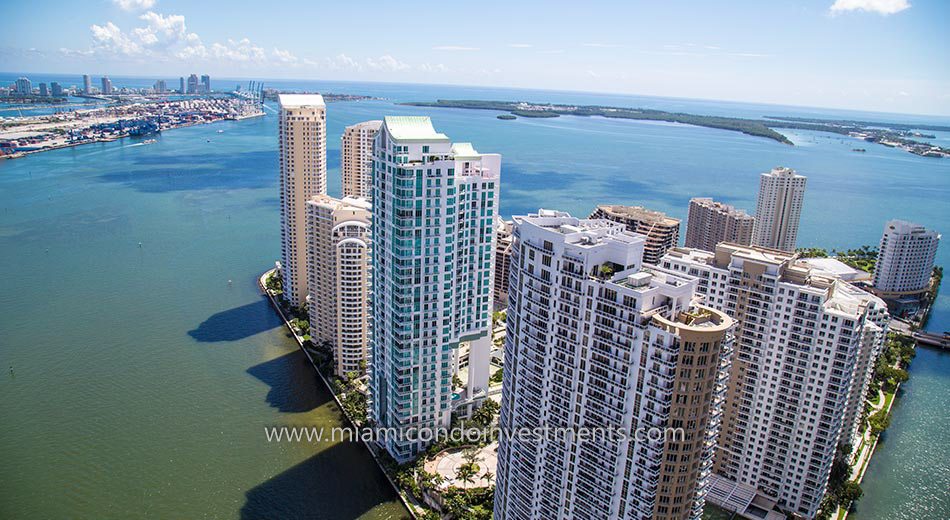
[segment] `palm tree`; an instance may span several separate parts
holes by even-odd
[[[464,483],[474,483],[475,469],[473,464],[469,463],[461,464],[456,471],[456,478]]]
[[[494,475],[490,470],[486,469],[484,473],[483,473],[481,477],[487,482],[489,487],[492,485],[492,482],[494,478]]]

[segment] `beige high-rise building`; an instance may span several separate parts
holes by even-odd
[[[314,342],[328,342],[334,354],[334,369],[339,376],[350,372],[361,372],[367,361],[370,326],[369,300],[371,280],[370,204],[365,199],[349,198],[338,199],[325,195],[318,195],[307,202],[308,271],[310,292],[308,306],[311,334]]]
[[[371,183],[373,142],[382,124],[382,120],[372,120],[346,127],[342,136],[341,159],[343,197],[357,197],[370,200],[372,188]]]
[[[743,245],[748,245],[752,242],[754,223],[754,218],[744,211],[723,203],[717,202],[710,198],[692,198],[689,204],[685,246],[691,248],[701,249],[707,251],[715,251],[716,245],[722,242],[728,242]]]
[[[496,215],[495,220],[495,235],[496,239],[494,259],[494,303],[500,305],[506,305],[507,301],[509,282],[509,276],[511,261],[513,242],[513,222],[509,221],[505,221],[500,217]]]
[[[756,210],[753,240],[754,245],[790,252],[795,250],[807,179],[805,176],[796,174],[794,169],[783,167],[775,167],[770,172],[761,174]]]
[[[326,106],[321,95],[307,95],[285,94],[279,96],[279,154],[281,209],[281,268],[284,296],[293,307],[304,304],[308,292],[306,267],[307,259],[307,245],[306,226],[307,214],[306,203],[311,197],[326,193]]]
[[[651,210],[638,206],[606,205],[599,205],[589,216],[593,219],[607,219],[624,224],[627,230],[646,236],[646,241],[644,249],[643,262],[649,264],[657,264],[670,248],[676,247],[679,240],[680,220],[669,217],[661,212]]]
[[[803,261],[793,254],[767,248],[720,244],[714,252],[680,248],[673,249],[663,258],[661,267],[699,279],[698,290],[706,296],[705,303],[737,320],[736,347],[724,409],[722,432],[716,453],[715,472],[709,498],[729,510],[747,507],[728,498],[737,486],[760,496],[757,507],[770,503],[787,512],[813,519],[824,495],[838,445],[854,444],[875,359],[883,345],[889,318],[884,301],[840,279],[835,270]]]

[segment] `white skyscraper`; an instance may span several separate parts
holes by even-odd
[[[317,342],[327,342],[332,349],[335,374],[342,376],[350,372],[362,372],[361,366],[368,362],[370,319],[369,301],[371,272],[370,204],[364,199],[348,198],[336,199],[327,195],[317,195],[307,202],[308,284],[310,289],[308,307],[311,337]]]
[[[370,198],[372,189],[371,182],[373,143],[383,121],[373,120],[346,127],[342,136],[341,163],[343,195],[350,197]]]
[[[86,73],[83,77],[83,94],[87,95],[91,94],[92,89],[90,76]]]
[[[732,348],[734,321],[724,313],[698,304],[695,278],[654,267],[641,268],[645,238],[626,230],[623,225],[603,219],[581,220],[560,212],[541,210],[537,215],[515,216],[515,245],[511,262],[500,439],[494,513],[498,520],[601,519],[700,519],[712,466]],[[510,432],[531,432],[548,429],[577,427],[621,429],[631,434],[625,438],[581,437],[506,435]],[[680,437],[650,436],[667,428],[682,428]]]
[[[874,273],[874,287],[886,296],[896,296],[920,293],[928,288],[933,269],[935,257],[941,236],[937,232],[903,220],[891,220],[885,224]]]
[[[386,117],[376,139],[374,150],[373,196],[373,324],[371,393],[372,412],[378,426],[407,432],[449,427],[453,403],[465,403],[483,397],[487,391],[491,342],[493,219],[497,210],[501,156],[479,153],[468,143],[452,143],[446,135],[436,132],[428,117]],[[427,446],[425,441],[405,436],[391,436],[382,444],[395,459],[406,462]],[[452,378],[461,357],[460,343],[468,344],[468,378],[466,389],[453,399]]]
[[[305,303],[308,292],[306,267],[307,263],[307,212],[306,203],[312,196],[326,194],[326,107],[321,95],[279,95],[279,134],[280,187],[281,201],[281,268],[284,296],[294,307]]]
[[[737,483],[758,491],[784,511],[814,518],[825,491],[837,445],[853,443],[874,361],[883,344],[888,317],[884,301],[837,278],[831,270],[823,270],[777,250],[720,243],[714,253],[691,249],[673,249],[662,259],[661,266],[699,279],[699,290],[706,295],[706,303],[738,320],[736,352],[732,365],[720,439],[710,500],[726,495],[715,490],[729,489]]]
[[[797,174],[791,168],[777,167],[766,173],[761,174],[752,244],[759,246],[791,252],[795,250],[807,178]]]

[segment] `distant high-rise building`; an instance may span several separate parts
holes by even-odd
[[[279,95],[279,148],[281,211],[281,269],[284,296],[294,307],[305,303],[308,292],[307,282],[307,211],[306,204],[313,196],[326,194],[326,107],[321,95]]]
[[[201,92],[204,94],[211,94],[211,81],[209,75],[201,75]]]
[[[199,81],[197,75],[192,74],[188,77],[187,86],[187,94],[197,94],[199,87]]]
[[[387,450],[399,462],[410,460],[426,448],[428,437],[411,435],[411,431],[426,430],[430,433],[450,425],[453,408],[469,407],[487,396],[491,342],[493,219],[497,211],[501,156],[477,152],[470,143],[452,143],[446,135],[435,131],[429,117],[386,117],[374,144],[373,197],[373,314],[371,390],[373,419],[380,428],[396,432],[381,441]],[[453,397],[453,374],[466,356],[468,366],[466,388]]]
[[[371,276],[370,205],[365,199],[348,198],[337,199],[324,195],[318,195],[307,202],[308,282],[309,288],[308,307],[311,335],[314,341],[328,343],[332,348],[335,373],[341,376],[351,372],[363,372],[368,360],[370,321],[369,299]]]
[[[873,277],[875,288],[886,297],[896,297],[921,293],[928,289],[933,270],[935,257],[941,235],[920,225],[901,220],[891,220],[885,224]]]
[[[671,250],[662,260],[662,267],[699,279],[698,290],[706,296],[706,303],[738,321],[736,351],[731,370],[720,439],[716,455],[714,489],[733,489],[737,484],[761,493],[785,511],[813,519],[824,495],[837,446],[854,443],[874,362],[883,345],[889,318],[884,301],[839,279],[832,269],[822,269],[799,259],[793,254],[759,247],[719,244],[714,252],[679,248]],[[710,499],[715,502],[729,493],[710,492]]]
[[[113,86],[111,81],[108,77],[104,76],[101,79],[101,88],[102,94],[113,94]]]
[[[742,210],[737,209],[730,205],[717,202],[710,198],[692,198],[689,205],[685,246],[714,252],[716,245],[722,242],[728,242],[743,245],[750,245],[753,238],[754,218]]]
[[[509,276],[513,245],[513,223],[509,221],[504,221],[500,216],[496,215],[495,220],[495,236],[494,268],[495,272],[494,279],[494,289],[493,294],[495,303],[502,306],[506,305],[507,301],[509,282]]]
[[[791,168],[777,167],[766,173],[761,174],[756,210],[753,240],[754,245],[790,252],[795,250],[807,178],[797,174]]]
[[[46,83],[45,82],[41,82],[40,84],[39,82],[39,95],[43,97],[45,97],[49,96],[49,91]]]
[[[512,256],[508,311],[494,515],[498,520],[601,519],[700,519],[705,503],[732,349],[734,321],[724,313],[698,304],[696,278],[655,267],[641,268],[645,237],[626,230],[622,224],[601,220],[581,220],[561,212],[542,210],[538,214],[514,217],[516,247]],[[587,437],[557,436],[556,429],[587,428]],[[611,438],[606,437],[617,429],[640,434]],[[678,429],[680,435],[653,434]]]
[[[184,77],[180,77],[180,84],[179,93],[181,94],[185,94],[186,92],[186,81]]]
[[[50,85],[50,92],[53,97],[63,97],[64,93],[63,89],[60,83],[53,81]]]
[[[383,122],[379,120],[373,120],[346,127],[342,136],[341,163],[343,192],[344,196],[365,198],[369,199],[371,195],[372,148],[375,137]]]
[[[636,233],[646,236],[643,261],[648,264],[657,264],[662,256],[671,248],[677,246],[679,236],[680,220],[669,217],[663,213],[636,206],[608,205],[600,205],[591,213],[590,218],[607,219],[624,224],[627,230]]]
[[[15,90],[18,95],[23,96],[28,96],[32,95],[33,90],[31,81],[25,77],[21,77],[16,80],[15,85]]]
[[[92,94],[92,89],[91,78],[89,74],[83,74],[83,94],[88,95]]]
[[[158,79],[154,84],[153,89],[155,93],[160,94],[165,94],[167,91],[166,83],[165,80]]]

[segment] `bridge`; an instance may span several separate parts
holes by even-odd
[[[913,332],[912,337],[920,344],[942,348],[946,349],[950,349],[950,334],[946,333],[940,334],[924,332]]]

